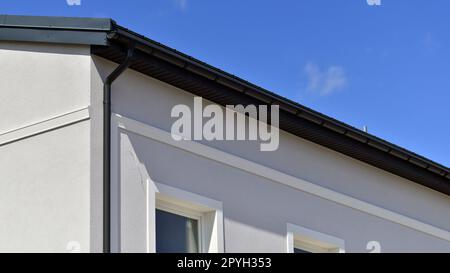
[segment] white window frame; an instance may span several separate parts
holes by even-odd
[[[203,243],[205,240],[204,235],[205,237],[204,230],[203,226],[206,224],[204,220],[203,213],[175,204],[176,203],[167,202],[163,200],[158,200],[157,198],[155,209],[170,213],[192,219],[197,221],[197,226],[198,242],[199,252],[202,253],[206,251],[205,247]]]
[[[224,252],[223,223],[222,202],[160,183],[149,181],[147,189],[148,193],[147,214],[149,218],[147,222],[148,223],[147,234],[147,252],[151,253],[156,252],[156,209],[158,209],[183,216],[198,220],[199,236],[199,253],[220,253]]]
[[[345,242],[343,239],[330,235],[313,230],[300,226],[288,223],[287,226],[287,253],[294,253],[294,248],[302,249],[309,252],[316,253],[345,253]]]

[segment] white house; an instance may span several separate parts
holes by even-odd
[[[450,252],[450,169],[444,166],[291,101],[122,27],[109,19],[12,16],[0,16],[0,172],[0,252],[9,252],[335,252]],[[279,145],[275,151],[260,151],[260,141],[174,140],[170,132],[175,120],[171,115],[173,107],[180,104],[193,107],[194,97],[202,97],[204,105],[279,105]]]

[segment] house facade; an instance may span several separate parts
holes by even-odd
[[[108,19],[12,16],[0,16],[0,233],[0,252],[329,252],[450,252],[450,170],[446,167],[295,103],[124,28]],[[261,151],[261,141],[175,140],[171,132],[175,121],[172,111],[179,104],[194,110],[195,99],[201,97],[204,106],[217,105],[225,111],[225,105],[279,105],[279,145],[274,151]]]

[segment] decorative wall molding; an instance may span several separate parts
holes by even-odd
[[[389,210],[326,188],[304,180],[237,156],[205,145],[194,141],[176,141],[171,137],[171,133],[149,125],[117,114],[112,114],[112,144],[113,166],[118,165],[117,152],[119,145],[119,128],[183,150],[221,163],[247,172],[313,195],[362,212],[378,217],[433,236],[450,242],[450,232],[434,226]],[[117,174],[112,174],[113,179],[117,179]]]
[[[45,120],[12,130],[0,134],[0,146],[1,146],[24,139],[30,137],[44,133],[53,130],[78,122],[89,119],[90,116],[88,107],[86,107],[75,111],[56,116]]]

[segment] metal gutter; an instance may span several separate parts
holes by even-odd
[[[111,171],[111,87],[113,82],[130,66],[134,52],[134,44],[130,44],[128,47],[126,56],[122,63],[109,75],[106,78],[104,82],[103,103],[103,253],[111,253],[111,181],[110,177]]]
[[[109,31],[112,29],[113,21],[108,18],[92,18],[70,17],[61,17],[31,16],[9,15],[0,15],[0,26],[16,27],[25,28],[39,28],[54,29],[77,30],[88,30],[97,31],[101,30],[105,31]]]
[[[92,18],[49,17],[39,16],[20,16],[0,15],[0,40],[9,41],[43,42],[50,43],[76,44],[97,45],[108,45],[107,33],[112,29],[113,24],[111,19]]]

